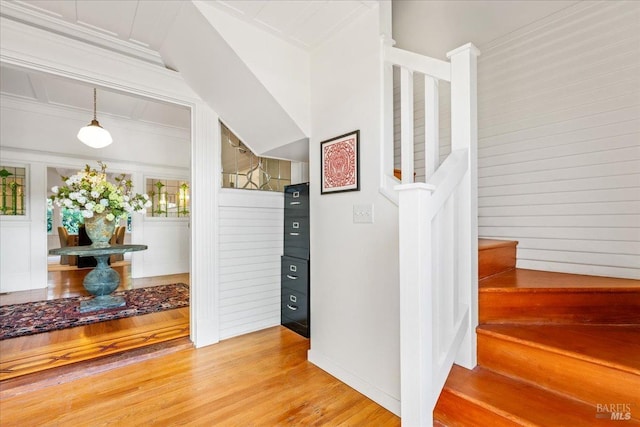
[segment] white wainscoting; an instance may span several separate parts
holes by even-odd
[[[283,252],[283,193],[243,190],[222,189],[220,193],[219,214],[219,272],[220,294],[220,338],[222,339],[262,329],[280,324],[280,258]]]
[[[31,240],[29,237],[31,234],[31,225],[30,221],[3,221],[0,236],[0,246],[3,254],[0,258],[1,282],[0,290],[3,292],[12,292],[31,289],[31,262],[30,258],[31,250]],[[40,288],[46,287],[46,281],[41,284]]]
[[[148,246],[147,250],[132,254],[132,277],[145,277],[184,273],[190,273],[190,238],[189,219],[175,218],[166,219],[147,216],[144,220],[143,235],[139,242]]]

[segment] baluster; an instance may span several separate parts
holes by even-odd
[[[413,87],[413,72],[404,67],[401,67],[401,161],[402,184],[414,183],[414,122]]]
[[[425,74],[424,88],[425,92],[425,173],[427,182],[437,169],[439,164],[439,101],[438,80]]]

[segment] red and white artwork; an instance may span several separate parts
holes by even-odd
[[[358,175],[358,141],[359,131],[354,132],[322,143],[322,193],[353,190],[359,190]]]

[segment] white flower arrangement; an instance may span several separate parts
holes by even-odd
[[[66,185],[60,187],[56,186],[52,187],[53,195],[49,198],[59,206],[79,212],[86,218],[91,218],[96,214],[107,213],[106,217],[108,221],[119,219],[127,214],[135,212],[146,214],[146,208],[152,206],[148,194],[133,194],[132,189],[132,182],[123,174],[115,178],[116,184],[107,182],[106,165],[99,161],[100,171],[86,165],[85,169],[69,177],[61,177]]]

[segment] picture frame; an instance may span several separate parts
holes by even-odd
[[[321,152],[321,194],[335,193],[360,190],[360,178],[359,141],[360,131],[356,130],[321,142],[320,146]]]

